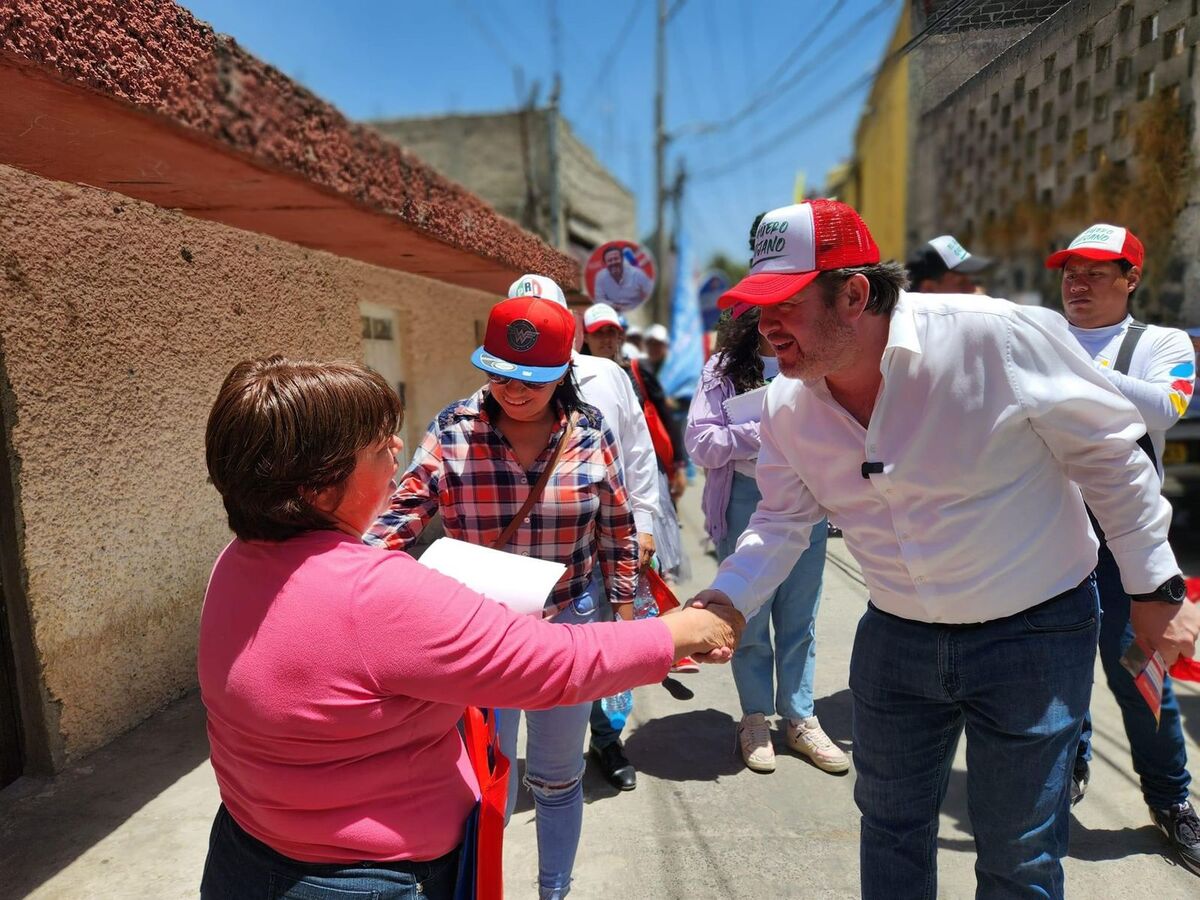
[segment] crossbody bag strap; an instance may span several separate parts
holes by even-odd
[[[642,396],[641,398],[643,403],[648,402],[648,396],[645,383],[640,370],[639,361],[636,359],[631,359],[630,362],[631,371],[640,389]]]
[[[522,522],[541,497],[573,431],[575,419],[573,414],[568,420],[552,456],[536,482],[522,506],[493,543],[491,549],[501,549],[507,544]]]
[[[1113,369],[1123,375],[1128,375],[1132,357],[1138,343],[1147,330],[1147,325],[1135,319],[1131,321],[1122,340]],[[1148,432],[1137,441],[1138,445],[1149,458],[1157,472],[1158,466],[1158,459]]]
[[[1128,375],[1133,353],[1138,343],[1146,331],[1147,325],[1136,320],[1131,321],[1123,338],[1113,369],[1123,375]]]

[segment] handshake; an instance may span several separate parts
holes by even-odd
[[[670,611],[662,616],[662,620],[669,628],[675,643],[676,659],[687,656],[706,663],[727,663],[731,658],[745,626],[745,619],[733,606],[729,598],[721,591],[705,590],[694,596],[687,607]]]

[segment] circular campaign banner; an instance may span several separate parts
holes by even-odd
[[[589,256],[584,271],[585,289],[595,302],[608,304],[619,312],[631,310],[643,304],[652,294],[656,278],[656,266],[651,253],[633,241],[618,240],[605,243],[596,248]]]

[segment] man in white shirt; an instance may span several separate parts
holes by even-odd
[[[643,303],[649,296],[654,285],[647,275],[635,265],[626,265],[623,248],[618,245],[613,245],[604,250],[603,257],[605,268],[597,273],[594,284],[594,301],[606,303],[619,311],[631,309]]]
[[[814,200],[770,212],[759,224],[750,274],[720,300],[761,305],[760,329],[776,352],[783,376],[772,382],[765,399],[757,477],[763,499],[717,579],[694,603],[731,603],[748,616],[782,580],[826,514],[840,523],[870,590],[870,603],[859,624],[850,665],[857,803],[861,812],[861,885],[867,899],[935,896],[938,813],[960,733],[967,731],[968,795],[978,854],[976,869],[980,896],[1062,896],[1069,813],[1068,775],[1090,693],[1098,627],[1097,599],[1092,578],[1097,549],[1080,491],[1104,527],[1130,593],[1156,593],[1180,574],[1166,539],[1170,516],[1152,467],[1135,443],[1145,429],[1137,412],[1079,350],[1060,315],[978,296],[905,294],[903,268],[880,260],[877,246],[857,212],[836,201]],[[1133,629],[1171,660],[1194,649],[1194,612],[1166,602],[1147,602]]]
[[[1161,476],[1165,432],[1185,413],[1194,388],[1195,362],[1191,341],[1182,330],[1138,323],[1130,313],[1130,302],[1143,274],[1144,249],[1140,240],[1125,227],[1097,223],[1084,231],[1066,248],[1049,256],[1047,267],[1062,269],[1061,291],[1064,311],[1073,334],[1104,376],[1137,408],[1148,428],[1141,445]],[[1190,778],[1178,704],[1169,677],[1164,682],[1160,716],[1156,719],[1120,659],[1135,638],[1130,623],[1132,597],[1123,588],[1117,564],[1100,531],[1101,545],[1096,575],[1102,615],[1098,650],[1108,684],[1121,709],[1132,758],[1152,819],[1173,846],[1182,865],[1200,875],[1200,819],[1188,800]],[[1091,716],[1085,718],[1072,778],[1072,805],[1082,800],[1090,779]]]
[[[648,565],[655,552],[653,521],[660,514],[657,461],[646,420],[629,379],[621,368],[612,361],[577,353],[582,339],[577,322],[576,349],[572,357],[573,370],[584,401],[600,410],[604,422],[612,431],[618,449],[637,529],[641,566]],[[620,729],[615,728],[596,700],[591,715],[591,751],[607,780],[620,790],[633,790],[636,786],[636,770],[624,755],[620,739]],[[537,296],[568,306],[562,290],[551,278],[528,273],[512,283],[508,297]],[[611,614],[611,607],[605,604],[607,614]]]

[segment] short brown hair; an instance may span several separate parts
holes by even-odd
[[[206,460],[210,479],[222,496],[230,527],[240,539],[281,541],[305,531],[330,527],[330,520],[303,495],[309,492],[342,485],[354,469],[358,451],[397,432],[404,416],[400,399],[379,374],[355,363],[301,361],[276,356],[239,362],[226,377],[210,413],[206,431]]]

